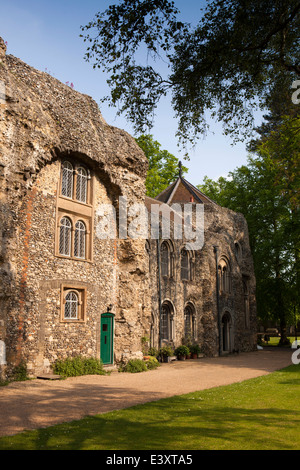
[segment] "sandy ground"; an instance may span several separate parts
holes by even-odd
[[[176,361],[169,364],[163,364],[158,369],[136,374],[114,372],[109,376],[88,376],[69,378],[65,380],[54,381],[35,379],[30,381],[13,383],[8,386],[0,388],[0,436],[11,435],[27,430],[45,427],[59,423],[79,419],[85,416],[99,414],[167,397],[228,384],[268,374],[291,364],[291,350],[264,350],[217,358],[204,358],[196,360]]]

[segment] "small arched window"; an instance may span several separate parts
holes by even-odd
[[[76,199],[81,202],[86,203],[87,201],[87,183],[88,177],[87,172],[83,167],[79,167],[77,170],[76,187]]]
[[[70,219],[67,217],[62,217],[61,221],[60,221],[59,242],[59,254],[66,256],[71,256],[71,235],[72,225]]]
[[[78,319],[79,302],[79,298],[78,294],[74,291],[71,291],[66,294],[65,300],[64,315],[64,319],[67,320],[74,320]]]
[[[73,197],[73,171],[74,173],[73,165],[68,161],[64,161],[62,165],[62,173],[61,190],[61,194],[66,197],[71,198]]]
[[[74,247],[74,255],[75,257],[85,259],[86,257],[86,227],[83,221],[77,221],[75,226]]]

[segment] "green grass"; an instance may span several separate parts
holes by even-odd
[[[224,450],[298,450],[300,446],[300,365],[294,365],[265,376],[234,384],[174,397],[92,417],[43,429],[23,433],[10,437],[0,438],[0,450],[111,450]]]
[[[264,343],[265,346],[277,346],[279,345],[280,337],[273,337],[271,336],[269,340],[269,341]],[[295,337],[288,337],[288,340],[289,338],[291,344],[295,341]],[[300,338],[297,339],[300,340]],[[286,346],[289,347],[291,346]]]

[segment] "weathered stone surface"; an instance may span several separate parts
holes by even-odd
[[[156,348],[168,341],[174,348],[181,343],[186,333],[184,312],[187,305],[192,306],[194,314],[194,341],[200,345],[206,355],[218,355],[221,350],[252,350],[256,344],[255,280],[246,223],[243,216],[218,206],[203,195],[195,193],[193,187],[183,180],[179,180],[155,201],[145,197],[145,180],[148,164],[145,156],[132,137],[124,131],[108,125],[103,118],[96,103],[89,97],[78,93],[49,75],[34,69],[13,56],[7,56],[4,42],[0,39],[0,81],[5,84],[6,101],[0,112],[0,337],[6,347],[7,371],[24,359],[31,375],[48,373],[55,359],[78,355],[100,357],[101,349],[101,315],[109,310],[114,314],[114,363],[143,357],[142,339]],[[201,250],[195,251],[193,261],[193,279],[181,280],[180,250],[187,240],[172,240],[172,276],[158,276],[158,269],[157,240],[150,240],[148,254],[145,249],[145,239],[119,238],[117,224],[115,239],[101,239],[98,229],[103,204],[112,205],[117,215],[120,211],[119,196],[126,198],[128,207],[134,204],[170,204],[168,198],[172,193],[173,201],[182,204],[193,201],[205,207],[205,243]],[[86,236],[90,252],[86,259],[67,258],[58,254],[59,223],[64,213],[74,221],[82,219],[87,222]],[[89,172],[89,199],[82,205],[61,195],[61,164],[66,159],[75,164],[85,165]],[[77,289],[81,296],[80,310],[85,314],[77,321],[65,321],[62,316],[67,289]],[[230,292],[217,294],[214,245],[218,245],[218,263],[225,256],[230,266]],[[160,304],[167,303],[172,307],[172,330],[167,341],[160,340]],[[228,343],[225,348],[222,338],[222,318],[229,322],[225,325]],[[246,316],[245,305],[247,299],[248,311]],[[245,297],[245,281],[248,291]],[[237,243],[241,252],[237,253]]]

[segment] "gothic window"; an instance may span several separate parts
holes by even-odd
[[[81,221],[77,221],[75,226],[74,247],[74,255],[75,257],[84,259],[86,257],[85,252],[85,244],[86,232],[86,228],[85,224]]]
[[[61,222],[60,220],[59,239],[59,254],[66,256],[71,256],[71,237],[72,225],[70,219],[67,217],[62,217]]]
[[[87,201],[87,185],[88,177],[87,173],[85,169],[81,167],[80,166],[77,170],[76,185],[76,199],[81,202],[86,203]]]
[[[228,260],[224,257],[220,259],[218,267],[219,283],[220,292],[223,293],[231,293],[231,279],[230,266]]]
[[[161,245],[160,249],[161,253],[161,275],[167,277],[172,277],[173,275],[173,250],[170,244],[166,241],[164,241]]]
[[[190,340],[195,339],[196,331],[195,311],[191,304],[189,304],[185,307],[184,312],[184,332],[185,338]]]
[[[181,279],[184,280],[189,280],[190,278],[189,260],[189,256],[187,250],[183,249],[181,252]]]
[[[168,276],[169,274],[169,248],[167,243],[165,242],[163,242],[161,246],[161,272],[162,276]]]
[[[70,162],[66,161],[64,161],[62,165],[62,169],[61,188],[61,194],[66,197],[71,198],[73,197],[73,175],[74,171],[73,166]]]
[[[172,331],[173,315],[173,310],[170,304],[165,302],[162,306],[161,319],[161,339],[167,341],[173,340],[172,339],[173,335]]]
[[[92,260],[92,249],[93,239],[92,235],[93,205],[93,184],[89,170],[80,163],[72,159],[72,163],[67,160],[63,160],[61,164],[60,189],[57,196],[57,218],[55,248],[55,252],[56,256],[64,256],[79,260]]]
[[[78,312],[79,300],[78,295],[75,291],[71,291],[69,292],[68,292],[65,298],[64,317],[65,320],[74,320],[78,319]]]

